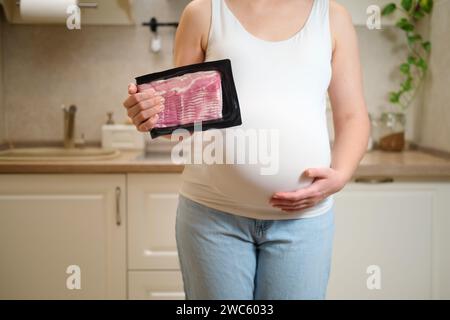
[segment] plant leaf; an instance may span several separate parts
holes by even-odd
[[[400,66],[400,70],[403,74],[407,74],[405,75],[409,74],[410,70],[410,67],[408,63],[404,63]]]
[[[423,47],[425,51],[429,53],[431,50],[431,43],[428,41],[422,43],[422,47]]]
[[[413,56],[409,56],[408,59],[408,63],[411,64],[416,64],[416,58]]]
[[[408,19],[404,18],[401,18],[396,24],[396,26],[405,31],[409,32],[414,30],[414,25],[409,22]]]
[[[427,13],[431,13],[431,12],[433,8],[433,4],[434,6],[433,0],[420,0],[419,3],[420,7]]]
[[[422,38],[422,36],[418,34],[414,34],[416,35],[408,36],[408,40],[409,44],[413,44],[415,41],[423,39]]]
[[[402,83],[402,86],[401,84],[402,90],[403,92],[407,92],[411,90],[412,88],[412,79],[413,78],[409,77]]]
[[[425,72],[427,70],[428,66],[428,65],[424,59],[422,58],[421,57],[417,63],[417,66]]]
[[[415,19],[419,19],[425,16],[424,12],[420,9],[416,11],[414,11],[413,16]]]
[[[401,3],[401,5],[405,11],[409,12],[411,9],[413,4],[413,0],[402,0]]]
[[[389,101],[392,103],[397,103],[399,102],[400,94],[397,92],[390,92],[389,97]]]
[[[390,3],[388,4],[383,8],[382,12],[382,16],[386,16],[392,14],[397,8],[396,4],[394,3]]]

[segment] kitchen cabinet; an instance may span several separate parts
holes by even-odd
[[[181,174],[128,174],[128,217],[129,221],[128,248],[129,268],[139,270],[179,270],[179,265],[175,237],[175,223],[176,211],[178,200],[178,192],[181,182]]]
[[[0,273],[0,299],[126,299],[126,232],[125,197],[126,175],[119,175],[21,174],[5,174],[0,176]]]
[[[83,299],[115,298],[142,299],[184,299],[182,276],[179,267],[175,237],[175,221],[181,175],[177,173],[151,173],[119,174],[2,174],[0,178],[0,299],[30,298]],[[450,299],[450,293],[450,197],[450,183],[446,181],[397,180],[392,183],[351,183],[335,196],[335,213],[336,225],[332,267],[327,298],[333,299]],[[66,273],[69,266],[79,266],[81,273],[81,290],[69,290],[66,285],[71,274]]]
[[[328,298],[341,299],[450,299],[450,278],[448,274],[450,267],[450,236],[448,232],[450,225],[450,184],[446,182],[422,182],[409,180],[385,184],[350,183],[343,191],[336,195],[336,229],[334,246],[333,263],[328,292]],[[375,287],[373,281],[376,277],[379,281]]]
[[[351,184],[336,196],[336,227],[332,273],[330,279],[328,297],[337,299],[432,299],[432,226],[434,205],[439,184],[415,183],[391,183],[389,184]]]
[[[131,271],[129,274],[129,299],[138,300],[181,300],[185,299],[185,295],[183,289],[182,276],[180,271]]]
[[[450,239],[446,234],[445,229],[450,227],[450,219],[447,214],[450,203],[447,199],[450,192],[450,183],[408,181],[380,184],[350,183],[343,191],[336,195],[336,228],[332,268],[328,294],[328,299],[424,299],[449,297],[448,290],[450,282],[445,271],[450,265],[448,256]],[[177,197],[180,180],[180,174],[137,174],[128,176],[129,250],[129,299],[146,299],[178,297],[182,286],[181,277],[167,276],[178,274],[179,267],[177,258],[174,231]],[[380,289],[367,284],[376,274],[370,274],[374,271],[379,273]],[[179,281],[178,286],[173,281]]]

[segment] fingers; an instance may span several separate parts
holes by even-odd
[[[128,94],[131,95],[137,93],[137,86],[135,84],[131,83],[128,86]]]
[[[165,100],[163,96],[164,92],[157,92],[152,87],[139,93],[137,86],[131,82],[128,86],[128,91],[129,97],[124,101],[123,105],[127,110],[128,117],[131,118],[132,122],[140,132],[145,132],[151,130],[156,124],[159,118],[158,114],[164,110],[164,104]]]
[[[304,174],[306,177],[313,178],[327,178],[331,173],[331,168],[312,168],[305,170]]]
[[[289,207],[279,208],[284,212],[290,213],[298,211],[303,210],[314,207],[316,205],[314,204],[305,204],[301,205],[292,207]]]
[[[306,199],[298,201],[291,202],[280,204],[277,203],[272,205],[275,207],[280,208],[295,208],[301,206],[311,206],[319,202],[319,199],[313,198],[308,198],[310,199]]]
[[[305,209],[314,206],[326,197],[324,181],[322,180],[317,180],[306,188],[300,189],[294,192],[276,192],[269,202],[273,207],[278,208],[282,210],[291,212]]]
[[[140,113],[141,113],[148,110],[149,109],[155,109],[156,113],[161,112],[163,109],[164,104],[165,100],[163,97],[157,96],[150,99],[142,101],[133,106],[134,107],[129,108],[127,112],[129,117],[133,119],[135,117]],[[146,113],[150,116],[152,116],[155,114],[148,114],[148,112]],[[139,120],[142,122],[144,119]]]
[[[342,188],[341,184],[342,184],[337,172],[331,168],[311,168],[304,171],[304,175],[307,177],[314,178],[312,184],[305,188],[300,189],[294,192],[278,192],[273,195],[269,202],[273,207],[278,208],[285,212],[294,212],[312,207],[316,205],[330,195],[336,192]]]
[[[132,118],[133,124],[137,127],[138,127],[145,122],[156,115],[163,110],[164,107],[161,105],[156,107],[139,112],[136,116]]]
[[[156,124],[159,119],[159,117],[157,114],[155,115],[144,122],[142,124],[138,125],[137,126],[138,131],[142,132],[146,132],[152,129]]]
[[[317,186],[313,183],[308,187],[301,189],[298,190],[294,192],[276,192],[272,198],[275,201],[298,201],[303,199],[312,197],[317,196],[318,191]]]
[[[293,212],[313,207],[318,204],[321,200],[322,199],[308,199],[304,200],[283,205],[272,205],[276,208],[280,209],[285,212]]]
[[[153,98],[155,95],[155,90],[153,89],[149,89],[149,90],[132,94],[124,101],[123,106],[128,109],[132,107],[140,102]]]
[[[284,208],[282,209],[281,210],[286,213],[293,213],[298,212],[298,211],[307,209],[311,207],[313,207],[313,205],[309,206],[302,206],[297,208],[289,209]]]
[[[320,199],[323,197],[319,196],[315,196],[317,197],[302,198],[304,199],[294,200],[281,200],[271,199],[270,202],[273,206],[277,207],[278,205],[279,207],[286,206],[291,206],[301,204],[301,203],[315,201],[316,199]]]
[[[298,200],[289,201],[287,200],[278,200],[272,199],[268,202],[274,207],[282,208],[287,207],[296,207],[302,205],[307,205],[314,204],[319,202],[325,198],[325,194],[324,194],[320,196],[311,197]]]

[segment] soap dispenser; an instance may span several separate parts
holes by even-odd
[[[113,119],[113,112],[108,112],[107,114],[107,118],[106,125],[114,125],[115,123]]]

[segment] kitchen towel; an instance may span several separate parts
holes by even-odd
[[[75,5],[78,5],[78,0],[20,0],[20,12],[22,20],[26,22],[56,23],[65,23],[69,15],[68,10]]]

